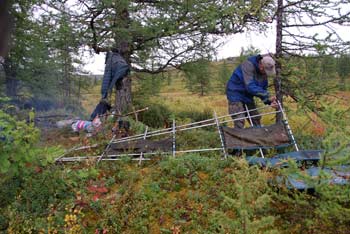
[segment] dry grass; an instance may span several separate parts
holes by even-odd
[[[92,112],[98,103],[101,98],[101,91],[100,93],[101,88],[100,84],[95,86],[88,90],[88,92],[82,95],[82,104],[83,108],[88,112],[86,113],[92,113]]]
[[[208,111],[216,112],[218,116],[228,115],[226,95],[222,92],[219,92],[217,88],[213,88],[213,91],[207,95],[203,96],[189,92],[185,85],[185,81],[181,72],[175,71],[171,71],[171,80],[168,85],[164,80],[164,83],[159,94],[150,98],[152,102],[160,103],[167,106],[173,113],[185,111],[185,112],[194,111],[200,112],[204,111]],[[289,122],[294,132],[304,131],[313,134],[321,135],[327,130],[327,126],[324,125],[316,115],[297,112],[297,105],[290,99],[285,99],[284,102],[289,120]],[[91,113],[100,99],[100,84],[88,90],[90,91],[84,95],[82,103],[87,112]],[[347,108],[350,101],[350,92],[339,92],[326,98],[327,102],[339,98],[337,106],[341,109],[345,110]],[[214,87],[217,87],[218,81],[216,76],[220,62],[215,62],[211,67],[211,80]],[[263,116],[262,123],[266,125],[274,122],[274,118],[273,114],[268,116]],[[262,106],[261,100],[257,100],[258,106]],[[233,68],[236,64],[227,64]]]

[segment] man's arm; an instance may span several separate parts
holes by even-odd
[[[254,79],[255,72],[255,68],[253,64],[251,62],[247,61],[245,61],[241,66],[242,71],[245,85],[247,91],[251,94],[260,98],[264,103],[270,105],[271,103],[271,101],[269,99],[269,94],[267,90],[257,84]]]

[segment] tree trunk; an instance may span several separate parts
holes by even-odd
[[[124,113],[128,110],[132,103],[132,99],[131,80],[130,76],[128,76],[124,78],[122,82],[122,87],[121,89],[116,91],[115,105],[117,113]]]
[[[116,89],[116,94],[115,105],[117,112],[121,113],[125,113],[132,105],[132,92],[131,85],[132,87],[130,75],[126,77],[124,79],[123,77],[121,89]],[[125,38],[125,35],[121,35],[117,34],[115,37],[116,45],[121,55],[126,61],[130,66],[131,60],[130,62],[131,52],[132,54],[131,49],[129,45],[128,38]],[[129,13],[127,9],[128,8],[126,8],[122,10],[120,15],[117,19],[117,23],[120,28],[123,28],[128,29],[130,24]]]
[[[281,63],[282,53],[282,35],[283,23],[282,25],[283,19],[283,0],[278,0],[277,3],[277,10],[276,15],[277,15],[276,19],[277,23],[276,28],[276,76],[274,80],[274,87],[276,95],[277,100],[283,105],[283,96],[281,84],[281,75],[282,67]],[[282,118],[283,117],[281,113],[277,113],[276,116],[276,122],[281,122]]]
[[[9,12],[8,14],[9,1],[7,0],[3,0],[1,1],[0,2],[0,57],[5,58],[7,54],[8,44],[9,37],[10,33],[11,22]]]

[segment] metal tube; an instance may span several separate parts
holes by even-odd
[[[112,143],[114,140],[116,136],[117,135],[113,135],[112,139],[110,141],[103,152],[102,153],[97,162],[97,164],[102,160],[103,156],[107,154],[110,148]]]
[[[148,130],[148,126],[146,126],[145,132],[143,138],[144,139],[146,139],[147,134]]]
[[[82,161],[87,160],[87,158],[81,157],[79,158],[64,158],[60,161],[63,162],[71,162]],[[122,158],[104,158],[100,161],[115,161],[122,160]],[[142,161],[148,161],[152,159],[144,158],[143,157]],[[130,159],[133,161],[137,161],[141,160],[137,158],[135,159]],[[96,156],[95,158],[97,158]]]
[[[186,153],[201,152],[215,151],[219,151],[223,149],[221,148],[210,148],[208,149],[202,149],[188,150],[176,151],[179,153]]]
[[[291,137],[295,148],[297,152],[298,150],[299,152],[299,149],[294,137],[294,136],[291,129],[286,115],[284,111],[280,102],[278,100],[277,102],[280,110],[281,110],[284,122],[284,123],[286,126],[287,130]]]
[[[200,152],[215,151],[222,150],[222,148],[209,148],[205,149],[201,149],[185,150],[176,151],[176,153],[183,153]],[[147,153],[144,153],[144,155],[152,155],[172,154],[172,152],[151,152]],[[107,157],[127,156],[137,156],[140,154],[138,153],[133,153],[135,154],[130,154],[112,155],[108,155]]]
[[[143,157],[143,152],[141,152],[139,159],[139,165],[143,164],[142,163]],[[143,139],[145,140],[147,135],[148,129],[148,125],[145,130],[144,136]]]
[[[105,158],[102,160],[107,161],[114,161],[123,160],[120,158]],[[144,158],[143,157],[142,161],[148,161],[152,159]],[[136,161],[140,159],[131,159],[132,161]]]
[[[139,159],[139,164],[138,162],[139,166],[142,164],[143,158],[143,152],[141,152]]]
[[[101,157],[97,156],[79,156],[75,157],[68,157],[62,158],[59,160],[64,162],[67,161],[79,161],[93,159],[98,159]],[[223,149],[221,148],[208,148],[206,149],[199,149],[187,150],[177,151],[177,153],[188,153],[201,152],[216,151],[220,151]],[[130,154],[110,155],[106,155],[106,157],[102,158],[101,161],[104,160],[110,160],[114,158],[115,157],[119,157],[119,158],[127,156],[137,156],[141,154],[139,153],[135,153],[134,154]],[[162,155],[166,154],[170,154],[173,152],[151,152],[149,153],[141,153],[144,155],[155,155],[159,154]],[[136,159],[131,159],[134,160],[140,160],[140,158],[134,158]],[[144,160],[149,160],[151,159],[143,158],[141,159]]]
[[[175,136],[176,130],[175,119],[173,119],[173,145],[172,149],[173,147],[172,153],[173,151],[173,157],[177,156],[176,155],[176,134]]]
[[[222,150],[224,154],[224,157],[226,160],[227,156],[227,155],[224,143],[223,137],[221,131],[219,122],[217,116],[216,112],[214,111],[215,122],[216,122],[217,127],[221,143],[222,147]]]

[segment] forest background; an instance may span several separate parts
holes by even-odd
[[[334,186],[315,182],[315,195],[304,192],[292,192],[284,187],[274,187],[268,182],[278,174],[299,173],[305,180],[312,180],[301,172],[295,164],[284,170],[268,171],[248,166],[243,159],[232,157],[223,161],[220,154],[192,154],[171,158],[157,158],[140,166],[126,159],[116,163],[103,163],[98,166],[91,162],[69,165],[55,165],[53,160],[70,147],[81,144],[106,144],[111,138],[110,123],[105,123],[106,132],[91,139],[82,134],[77,137],[67,130],[52,129],[35,121],[44,116],[77,116],[87,118],[99,100],[100,77],[84,75],[81,49],[89,47],[96,54],[116,47],[132,66],[132,72],[124,82],[125,89],[116,91],[109,98],[119,111],[124,112],[145,107],[150,107],[136,119],[129,117],[133,133],[142,133],[147,126],[155,129],[162,128],[174,119],[179,124],[212,118],[214,110],[220,115],[227,114],[227,103],[225,97],[225,85],[233,69],[248,56],[261,52],[253,47],[243,49],[238,57],[215,61],[215,41],[218,37],[253,30],[263,31],[271,24],[276,24],[276,46],[277,74],[269,88],[284,104],[298,143],[302,149],[321,149],[325,151],[323,166],[346,165],[349,161],[349,138],[350,60],[349,43],[338,35],[335,25],[349,26],[349,1],[189,1],[66,1],[3,1],[1,11],[8,23],[4,30],[8,35],[0,51],[4,61],[1,67],[0,154],[0,195],[0,230],[5,233],[347,233],[350,222],[349,211],[349,186]],[[206,129],[183,135],[178,143],[182,148],[217,146],[219,138],[213,129]],[[273,123],[274,119],[264,118],[264,124]],[[320,177],[328,178],[326,173]]]

